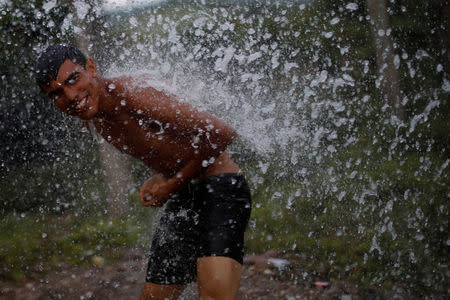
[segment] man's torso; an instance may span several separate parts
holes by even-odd
[[[122,152],[126,153],[140,160],[149,167],[167,177],[172,176],[185,165],[194,158],[198,152],[199,144],[198,138],[194,135],[185,134],[176,130],[172,124],[164,123],[158,120],[153,120],[143,116],[136,107],[129,107],[125,99],[118,97],[112,97],[117,104],[113,112],[108,115],[101,118],[94,118],[93,122],[97,131],[105,140],[113,145]],[[205,176],[209,176],[229,172],[239,172],[239,168],[230,158],[225,152],[217,158],[213,164],[209,166]]]

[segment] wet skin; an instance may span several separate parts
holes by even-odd
[[[234,173],[240,171],[238,166],[231,160],[225,150],[235,136],[236,132],[224,122],[205,112],[201,112],[169,95],[150,87],[141,88],[135,81],[142,78],[121,77],[110,79],[99,77],[94,61],[88,59],[86,69],[68,59],[60,66],[57,78],[51,80],[49,85],[41,87],[61,111],[84,120],[91,120],[102,137],[118,149],[139,159],[158,174],[142,184],[140,196],[142,203],[147,206],[160,206],[184,184],[194,178],[201,178],[228,172]]]

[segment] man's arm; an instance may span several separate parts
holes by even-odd
[[[138,91],[137,90],[132,104],[136,111],[140,110],[143,117],[157,120],[165,125],[165,130],[170,130],[177,135],[199,137],[198,146],[210,145],[212,151],[219,148],[218,152],[223,151],[236,135],[236,133],[228,124],[206,112],[200,111],[193,107],[189,104],[181,102],[175,98],[153,88],[149,87]]]
[[[141,203],[145,206],[159,206],[163,205],[174,192],[175,192],[183,185],[196,175],[201,172],[202,167],[200,162],[194,159],[192,160],[179,171],[172,178],[166,179],[160,174],[155,175],[143,184],[140,190],[140,197]]]

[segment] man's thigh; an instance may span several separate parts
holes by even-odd
[[[188,207],[189,197],[180,197],[180,200],[176,199],[169,200],[161,216],[153,237],[152,245],[150,250],[149,257],[146,281],[161,285],[184,285],[195,280],[196,274],[196,268],[198,236],[198,232],[195,228],[195,223],[198,218],[196,212]]]
[[[217,300],[229,300],[236,299],[239,288],[242,271],[242,265],[232,258],[220,256],[213,256],[209,257],[202,257],[197,260],[197,275],[199,295],[201,300],[208,300],[212,299]]]

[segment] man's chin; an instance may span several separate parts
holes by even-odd
[[[94,118],[94,116],[76,116],[80,119],[86,121],[88,121]]]
[[[75,116],[83,120],[88,120],[92,119],[97,115],[97,111],[93,109],[89,108],[91,109],[89,109],[81,114]]]

